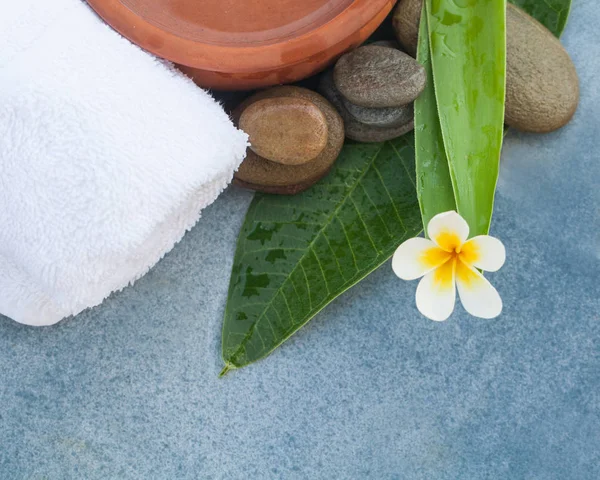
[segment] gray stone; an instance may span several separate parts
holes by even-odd
[[[403,49],[412,56],[416,57],[418,38],[419,25],[423,4],[422,0],[400,0],[394,12],[392,19],[393,26],[395,31],[396,37]]]
[[[524,131],[541,133],[553,131],[567,124],[576,111],[579,101],[579,82],[575,67],[569,55],[555,36],[542,25],[519,8],[509,4],[507,8],[507,64],[505,121],[508,125]]]
[[[338,61],[334,69],[334,82],[340,93],[354,104],[371,108],[396,107],[405,105],[415,100],[425,88],[426,76],[424,68],[411,57],[403,52],[388,47],[367,45],[359,48],[342,56]]]
[[[395,127],[405,125],[413,118],[414,114],[413,103],[400,107],[374,108],[361,107],[350,102],[349,100],[342,98],[344,105],[350,114],[357,120],[363,124],[380,127]]]
[[[360,122],[349,112],[344,103],[344,99],[335,86],[333,79],[333,73],[331,70],[324,73],[321,78],[319,88],[320,93],[330,101],[340,114],[344,122],[346,137],[356,141],[366,143],[386,141],[403,135],[413,129],[413,118],[410,116],[405,124],[389,127],[379,127],[365,124]]]
[[[380,40],[368,44],[368,46],[379,46],[396,49],[399,50],[401,49],[400,45],[397,41],[393,40]]]

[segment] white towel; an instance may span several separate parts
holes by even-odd
[[[147,54],[110,29],[80,0],[20,0],[3,4],[0,16],[0,313],[29,325],[48,325],[102,302],[111,292],[122,289],[146,273],[198,220],[202,209],[213,201],[230,181],[244,155],[248,137],[234,127],[223,109],[207,94],[165,62]]]

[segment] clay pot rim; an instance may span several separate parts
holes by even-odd
[[[347,39],[349,33],[359,32],[385,9],[391,10],[396,0],[356,0],[339,14],[329,21],[316,28],[296,37],[291,37],[279,42],[248,46],[222,45],[199,42],[184,38],[157,27],[146,21],[130,10],[118,0],[87,0],[90,6],[114,29],[140,47],[160,57],[185,66],[209,71],[238,74],[270,71],[281,67],[281,51],[306,52],[304,56],[286,66],[292,66],[309,60],[320,52],[334,46]]]

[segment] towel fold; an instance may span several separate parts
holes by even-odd
[[[0,313],[28,325],[49,325],[102,302],[112,291],[120,290],[146,273],[197,221],[201,211],[226,187],[244,156],[247,143],[246,134],[237,130],[219,104],[167,63],[144,52],[107,27],[81,0],[21,0],[4,5],[0,17]]]

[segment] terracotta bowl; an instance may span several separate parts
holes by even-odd
[[[87,0],[94,10],[111,26],[133,42],[152,53],[176,63],[201,86],[226,90],[251,89],[300,80],[324,68],[343,52],[359,45],[379,26],[394,5],[395,0]]]

